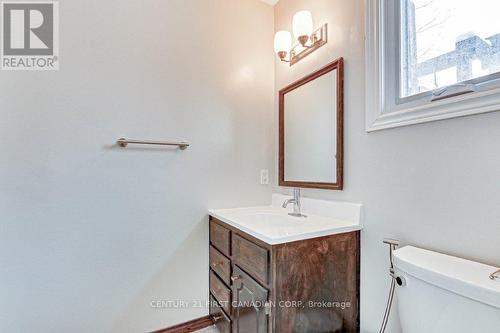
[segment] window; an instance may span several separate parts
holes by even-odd
[[[367,0],[367,127],[368,131],[472,114],[500,110],[500,21],[497,17],[500,10],[500,0],[457,1],[453,0]]]

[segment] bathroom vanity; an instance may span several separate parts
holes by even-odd
[[[210,243],[209,247],[210,261],[209,279],[210,287],[210,312],[220,332],[255,333],[277,332],[281,333],[302,332],[359,332],[359,253],[361,205],[304,199],[304,209],[306,213],[310,211],[338,213],[340,217],[310,214],[305,218],[288,216],[289,211],[276,205],[287,197],[274,194],[272,206],[209,211]]]
[[[273,193],[271,206],[215,210],[209,212],[210,243],[209,252],[210,313],[221,333],[308,333],[359,332],[359,292],[360,232],[362,223],[362,204],[306,199],[300,200],[300,188],[314,188],[336,190],[343,190],[343,59],[340,58],[280,90],[279,97],[279,186],[295,187],[293,198]],[[293,213],[287,206],[293,203]]]

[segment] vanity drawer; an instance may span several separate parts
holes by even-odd
[[[220,251],[227,256],[230,256],[230,231],[219,224],[214,222],[211,217],[210,222],[210,241],[214,247],[215,247]]]
[[[215,298],[211,294],[210,297],[210,315],[214,321],[215,325],[220,333],[231,333],[231,321],[218,304],[218,303]]]
[[[210,245],[209,256],[210,266],[215,273],[228,285],[230,285],[230,277],[231,269],[230,260],[228,259],[214,247]]]
[[[222,309],[228,314],[230,314],[231,304],[231,293],[230,289],[226,287],[222,281],[218,278],[212,270],[210,270],[209,280],[210,288],[209,288],[211,293],[216,299],[219,303]]]
[[[257,245],[247,240],[236,234],[233,234],[232,245],[233,262],[242,268],[262,283],[267,284],[268,282],[269,257],[268,250]]]

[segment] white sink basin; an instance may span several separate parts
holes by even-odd
[[[362,205],[358,204],[302,198],[302,211],[308,217],[295,217],[288,215],[291,209],[284,209],[279,206],[282,202],[290,197],[273,193],[273,204],[268,206],[210,210],[210,215],[271,245],[353,231],[361,230],[361,215]]]
[[[241,215],[241,219],[245,222],[246,225],[255,227],[256,228],[263,228],[268,227],[271,225],[275,228],[288,228],[291,226],[297,225],[300,221],[300,218],[294,218],[290,216],[282,214],[277,211],[273,211],[269,208],[268,211],[256,209],[256,211]]]

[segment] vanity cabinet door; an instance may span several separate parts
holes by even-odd
[[[232,285],[233,301],[233,333],[268,333],[268,314],[266,314],[266,303],[268,299],[268,290],[263,287],[235,265],[233,268]]]

